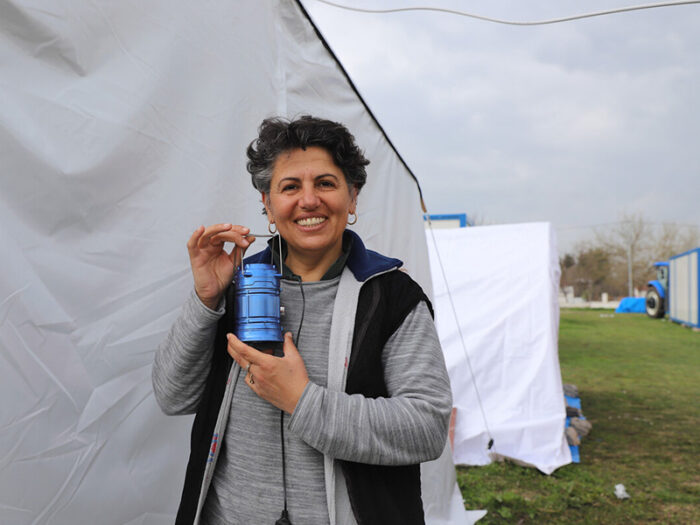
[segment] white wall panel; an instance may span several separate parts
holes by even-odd
[[[699,289],[700,273],[698,257],[700,249],[696,249],[670,258],[670,282],[669,286],[670,302],[669,316],[675,321],[694,326],[700,326],[699,307],[700,290]]]

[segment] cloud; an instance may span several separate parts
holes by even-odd
[[[455,17],[423,14],[367,15],[348,13],[307,2],[310,11],[386,131],[421,181],[428,203],[438,203],[434,213],[480,210],[480,214],[497,223],[547,219],[556,225],[587,224],[617,220],[621,209],[642,212],[652,221],[700,222],[697,197],[700,193],[700,154],[696,145],[700,132],[700,61],[696,60],[700,49],[700,7],[660,9],[532,28],[502,26]],[[556,3],[491,2],[485,15],[519,19],[545,18],[581,12],[581,4],[570,2]],[[588,10],[609,8],[609,2],[587,2]],[[443,2],[439,5],[463,7],[464,3]]]

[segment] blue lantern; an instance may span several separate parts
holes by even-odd
[[[283,336],[280,318],[280,283],[281,275],[273,265],[262,263],[245,264],[236,273],[234,278],[236,299],[234,329],[236,336],[242,341],[261,350],[278,348],[283,341]]]

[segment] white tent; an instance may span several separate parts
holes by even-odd
[[[430,292],[430,277],[417,187],[411,175],[298,4],[288,0],[257,2],[150,0],[135,2],[86,2],[10,0],[0,4],[0,82],[4,99],[0,109],[0,262],[0,511],[0,523],[104,524],[173,523],[185,468],[191,418],[164,417],[154,402],[149,379],[153,353],[192,286],[184,242],[197,225],[233,221],[264,232],[261,206],[245,172],[245,150],[263,116],[312,114],[345,122],[372,161],[368,184],[360,196],[357,230],[371,248],[402,258],[415,278]],[[432,523],[463,523],[463,511],[449,455],[425,467],[424,500]]]
[[[454,438],[454,460],[456,464],[481,465],[491,462],[491,452],[531,465],[548,474],[572,460],[564,434],[565,408],[557,348],[559,314],[558,303],[559,265],[554,231],[548,222],[466,228],[440,229],[427,232],[435,295],[436,321],[451,380],[455,406],[457,410]],[[492,437],[495,442],[489,451],[488,444]]]

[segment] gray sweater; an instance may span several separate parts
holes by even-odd
[[[436,458],[442,451],[451,402],[448,379],[434,325],[426,306],[421,302],[388,341],[383,354],[385,379],[390,398],[370,399],[327,389],[328,350],[331,339],[332,319],[337,313],[336,295],[340,279],[305,284],[306,306],[304,325],[298,345],[311,379],[291,417],[286,418],[285,441],[290,517],[294,523],[354,523],[342,474],[334,475],[333,493],[329,494],[328,471],[324,469],[324,458],[389,465],[412,464]],[[242,382],[242,374],[232,369],[232,393],[228,399],[226,427],[201,516],[205,523],[275,523],[282,507],[282,496],[279,411],[252,393]],[[157,400],[166,413],[177,414],[194,412],[207,374],[217,321],[223,313],[224,304],[216,311],[208,310],[193,293],[157,354],[153,371],[153,382]],[[286,310],[285,329],[296,333],[302,305],[297,283],[283,281],[281,299]]]

